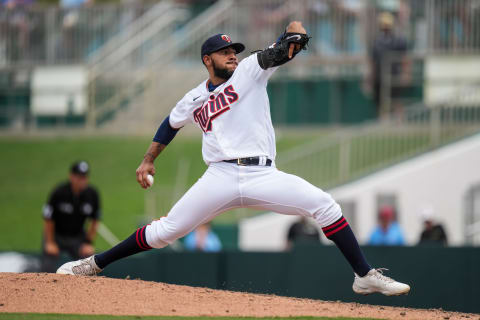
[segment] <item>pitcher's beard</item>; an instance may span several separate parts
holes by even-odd
[[[234,71],[230,71],[226,68],[222,69],[217,67],[212,59],[212,63],[214,74],[215,76],[223,79],[226,81],[233,75]]]

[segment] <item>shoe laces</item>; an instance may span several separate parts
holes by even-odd
[[[378,268],[374,270],[378,271],[373,273],[373,275],[377,278],[385,282],[387,282],[392,283],[396,281],[389,277],[388,277],[383,274],[384,271],[388,271],[390,269],[384,268]]]
[[[83,275],[91,275],[93,272],[93,275],[97,275],[97,271],[95,267],[91,265],[91,264],[88,258],[83,260],[82,260],[81,264],[72,267],[72,271],[76,274]]]

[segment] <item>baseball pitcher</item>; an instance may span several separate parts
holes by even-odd
[[[234,208],[247,207],[287,214],[311,217],[321,226],[326,237],[334,242],[343,254],[355,273],[353,290],[360,294],[379,292],[386,295],[399,295],[408,293],[411,287],[383,275],[382,269],[374,269],[367,262],[348,223],[342,214],[341,208],[330,195],[299,177],[278,170],[275,165],[275,135],[271,120],[269,101],[266,88],[269,79],[278,67],[294,58],[302,49],[306,49],[309,39],[300,21],[292,21],[283,35],[270,47],[252,54],[239,63],[236,55],[246,49],[243,44],[235,42],[226,34],[217,34],[207,39],[201,47],[201,59],[209,74],[209,78],[187,93],[176,105],[160,126],[136,173],[138,182],[143,189],[149,187],[147,176],[155,174],[154,161],[184,125],[192,123],[202,131],[203,137],[202,147],[203,159],[209,167],[203,175],[172,208],[167,216],[137,230],[128,238],[108,251],[80,260],[67,263],[60,267],[57,272],[65,274],[94,275],[100,272],[109,264],[119,259],[145,250],[164,247],[220,214]]]

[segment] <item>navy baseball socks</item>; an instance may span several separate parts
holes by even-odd
[[[352,286],[353,291],[358,294],[366,295],[377,292],[390,296],[406,294],[410,291],[410,286],[406,284],[398,282],[393,279],[388,277],[383,274],[383,269],[374,269],[368,264],[346,219],[342,217],[330,225],[321,229],[326,237],[334,242],[348,261],[355,273],[354,282]]]
[[[152,249],[146,242],[145,232],[146,226],[138,229],[129,237],[112,248],[100,254],[91,256],[87,258],[69,262],[64,264],[58,268],[56,273],[60,274],[94,276],[100,272],[109,264],[122,258],[144,251]]]
[[[107,265],[113,262],[128,256],[144,251],[152,249],[147,243],[146,238],[145,232],[146,226],[138,229],[129,237],[112,248],[100,254],[95,255],[94,258],[96,264],[100,269],[104,269]]]
[[[342,217],[330,225],[321,229],[327,238],[335,243],[349,263],[357,275],[361,277],[365,276],[372,268],[367,262],[349,225],[345,218],[342,215]]]

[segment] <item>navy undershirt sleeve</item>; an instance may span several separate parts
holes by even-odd
[[[157,142],[162,144],[167,145],[171,142],[179,130],[180,129],[175,129],[170,126],[169,120],[169,116],[167,116],[162,123],[158,129],[153,139],[154,142]]]

